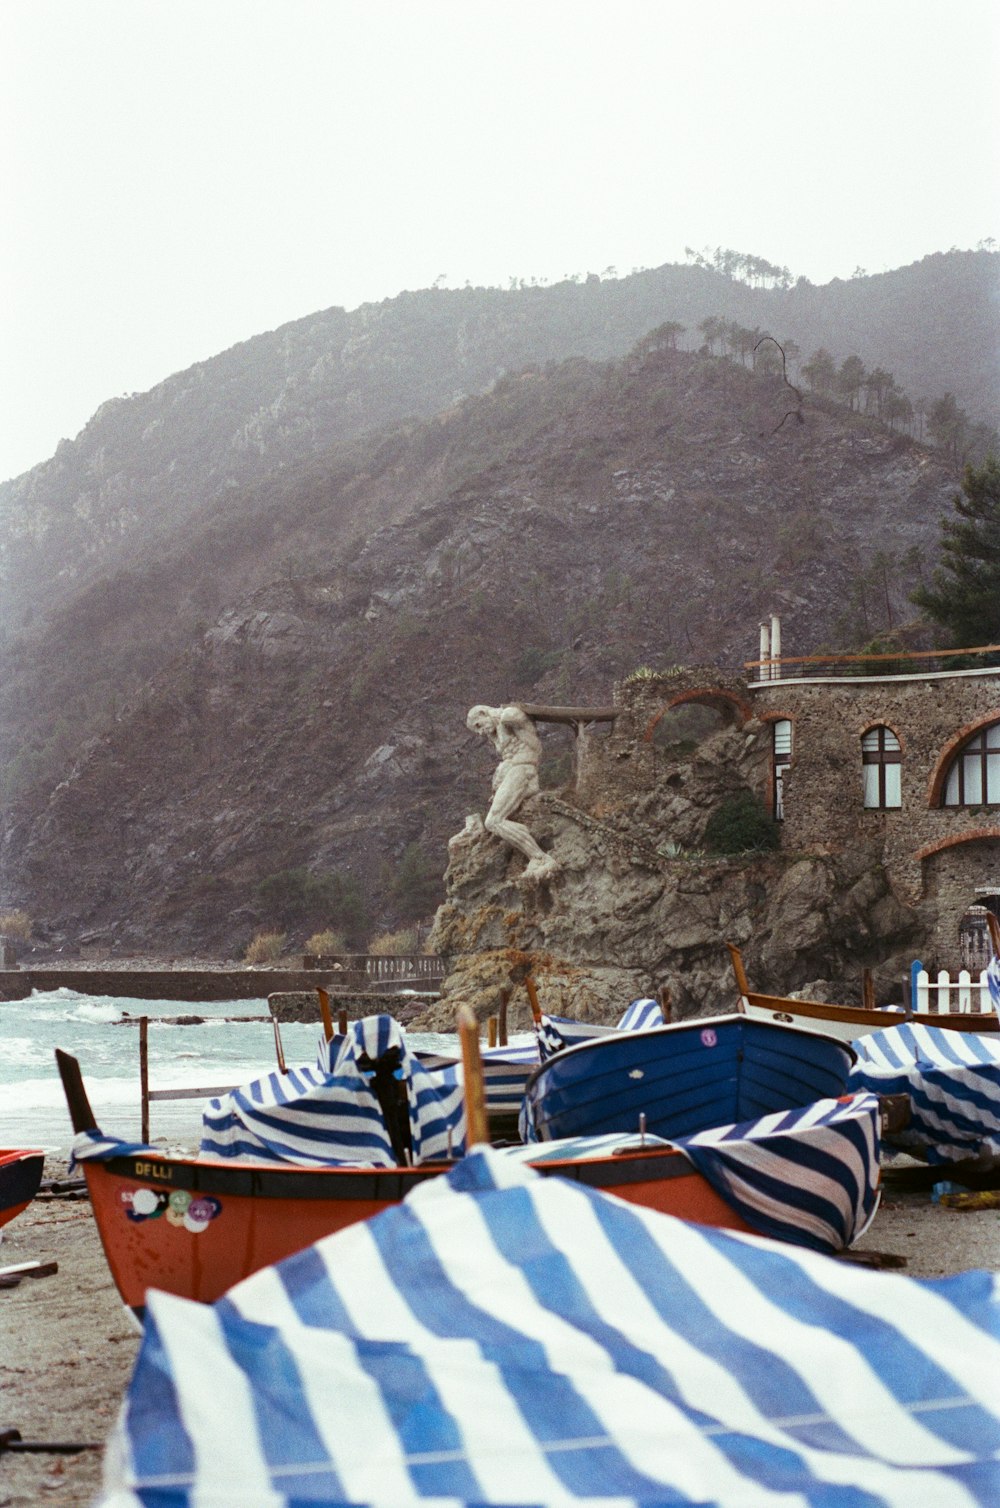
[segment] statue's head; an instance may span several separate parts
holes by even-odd
[[[467,715],[466,726],[472,731],[485,734],[492,734],[496,728],[496,710],[485,705],[479,704],[470,709]]]

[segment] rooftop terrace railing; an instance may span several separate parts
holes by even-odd
[[[842,654],[774,657],[744,662],[744,669],[751,673],[751,685],[761,685],[792,678],[827,679],[870,676],[881,678],[946,673],[956,674],[1000,668],[1000,644],[958,649],[922,651],[890,651],[880,654]]]

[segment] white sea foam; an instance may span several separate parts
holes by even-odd
[[[106,1024],[119,1020],[122,1013],[117,1002],[103,999],[83,999],[70,1014],[66,1019],[75,1019],[86,1022],[92,1022],[100,1024]]]
[[[8,1068],[12,1070],[34,1064],[39,1060],[39,1049],[34,1039],[26,1036],[17,1037],[3,1036],[3,1052]]]

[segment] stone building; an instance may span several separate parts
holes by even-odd
[[[919,908],[926,919],[925,962],[958,968],[963,918],[976,907],[1000,913],[1000,668],[927,669],[947,662],[947,657],[896,656],[889,674],[864,674],[869,667],[862,657],[788,659],[775,652],[781,630],[776,619],[762,633],[760,660],[747,665],[745,678],[702,667],[631,679],[616,689],[614,725],[597,762],[589,759],[591,797],[597,784],[644,786],[649,780],[656,726],[667,712],[691,702],[715,707],[724,721],[756,738],[760,753],[752,782],[781,825],[781,849],[793,853],[836,855],[860,848],[877,851],[892,891],[904,905]],[[971,952],[982,952],[983,927],[971,916],[968,925]]]

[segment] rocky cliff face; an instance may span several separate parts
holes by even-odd
[[[454,835],[449,845],[447,893],[429,942],[450,964],[442,1001],[419,1021],[426,1029],[450,1029],[458,1004],[469,1004],[480,1018],[497,1013],[502,989],[513,989],[508,1011],[511,1030],[531,1025],[523,979],[531,971],[543,1010],[582,1019],[615,1021],[631,999],[669,988],[676,1017],[734,1008],[736,994],[726,942],[740,944],[752,981],[764,992],[782,994],[805,987],[823,999],[860,1000],[860,969],[871,967],[882,1000],[898,998],[921,922],[889,889],[876,844],[836,857],[760,851],[735,857],[715,857],[701,846],[712,813],[730,796],[767,788],[770,753],[770,726],[757,720],[723,727],[702,741],[693,756],[629,739],[617,730],[627,717],[630,687],[619,688],[625,707],[615,731],[587,759],[587,772],[558,795],[543,793],[526,802],[516,815],[559,865],[554,879],[540,885],[525,882],[525,859],[494,835],[473,828]],[[677,693],[677,678],[645,678],[641,689],[645,702],[667,704]],[[717,667],[685,673],[685,683],[718,684]]]

